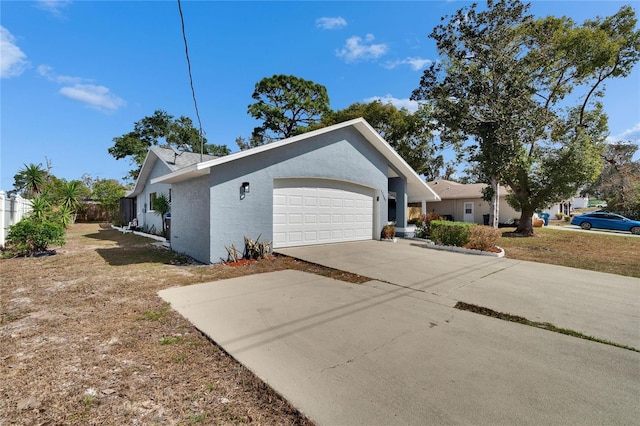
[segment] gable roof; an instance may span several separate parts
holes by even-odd
[[[482,198],[482,190],[489,185],[483,183],[465,184],[443,179],[429,181],[429,186],[439,195],[442,200],[447,199],[465,199]],[[508,193],[508,189],[500,184],[499,189],[500,196],[504,196]]]
[[[171,172],[179,170],[190,165],[195,164],[201,161],[200,154],[186,151],[174,151],[173,149],[151,146],[148,151],[135,184],[134,188],[126,197],[132,197],[141,193],[156,162],[161,161],[167,168]],[[212,160],[218,157],[205,154],[201,157],[204,161]]]
[[[352,126],[356,130],[375,148],[383,155],[390,164],[407,178],[407,193],[410,200],[416,200],[425,199],[429,201],[438,201],[439,197],[415,171],[397,153],[364,118],[358,118],[292,137],[228,155],[190,165],[182,169],[170,172],[166,175],[153,179],[150,183],[171,183],[178,182],[209,174],[212,169],[219,165],[234,161],[264,152],[297,143],[310,138]]]

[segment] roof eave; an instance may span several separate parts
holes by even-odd
[[[150,181],[151,184],[164,183],[170,184],[194,178],[207,175],[211,172],[209,167],[201,167],[202,163],[198,163],[175,171],[165,175],[155,178]]]

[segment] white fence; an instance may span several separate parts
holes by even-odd
[[[6,195],[5,191],[0,191],[0,247],[4,247],[7,235],[10,227],[20,221],[27,213],[31,212],[32,207],[31,201],[16,194]]]

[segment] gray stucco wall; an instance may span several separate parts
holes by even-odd
[[[210,220],[210,200],[209,175],[173,184],[172,191],[171,236],[171,247],[173,251],[188,255],[201,262],[206,263],[211,262],[209,251],[211,237],[209,224]]]
[[[241,250],[244,246],[244,236],[255,240],[260,234],[263,241],[271,241],[273,226],[273,179],[284,178],[323,178],[350,182],[376,189],[374,204],[374,230],[371,238],[377,238],[387,218],[388,180],[387,175],[388,167],[386,159],[375,149],[354,129],[346,128],[330,133],[321,135],[296,143],[270,150],[214,167],[209,177],[211,212],[209,261],[214,263],[226,258],[227,254],[225,247],[233,244]],[[241,199],[240,188],[243,182],[250,182],[250,192]],[[183,186],[174,185],[173,192],[177,197]],[[178,218],[172,217],[172,227],[177,226]]]
[[[136,204],[137,212],[138,225],[149,230],[153,227],[158,235],[162,232],[162,218],[154,212],[150,202],[150,194],[154,192],[158,195],[163,194],[167,197],[169,197],[170,184],[162,184],[164,183],[154,184],[150,183],[151,179],[157,178],[170,172],[171,171],[165,164],[160,161],[156,161],[150,173],[150,175],[141,193],[138,195]]]

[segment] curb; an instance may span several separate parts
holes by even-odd
[[[413,240],[424,242],[426,243],[425,249],[426,248],[434,249],[444,251],[448,251],[466,254],[479,255],[501,258],[505,256],[505,253],[503,248],[496,246],[500,251],[499,253],[490,252],[472,249],[468,249],[463,247],[437,245],[429,240],[418,238],[410,238]]]

